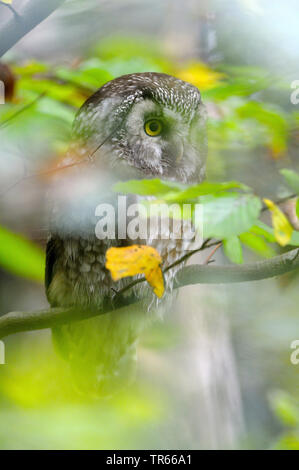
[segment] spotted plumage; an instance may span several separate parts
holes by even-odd
[[[117,194],[110,190],[115,181],[121,180],[157,177],[185,183],[199,182],[204,177],[206,148],[204,123],[205,115],[199,91],[194,86],[170,76],[156,73],[145,73],[123,76],[106,84],[90,97],[78,113],[74,125],[74,142],[66,159],[68,170],[60,173],[53,184],[53,211],[51,235],[47,251],[46,285],[49,302],[54,306],[78,305],[83,308],[88,307],[101,308],[106,301],[111,301],[116,291],[125,288],[133,279],[127,278],[115,283],[105,267],[105,253],[110,246],[126,246],[136,242],[128,238],[98,239],[95,234],[96,222],[95,207],[102,202],[114,206],[117,226]],[[160,303],[146,283],[139,284],[123,294],[142,301],[138,312],[128,307],[121,315],[113,313],[56,328],[53,334],[56,345],[70,363],[74,376],[79,387],[95,394],[108,394],[127,381],[134,368],[138,335],[155,312],[160,311],[169,304],[176,267],[167,271],[165,276],[166,294]],[[183,239],[163,240],[163,223],[158,237],[147,237],[137,242],[154,246],[162,256],[164,269],[185,254],[188,242]],[[148,133],[145,126],[146,122],[154,122],[153,136]],[[137,202],[138,196],[128,196],[127,202]],[[157,136],[154,129],[162,129]]]

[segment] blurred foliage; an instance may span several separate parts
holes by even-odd
[[[263,100],[264,90],[271,90],[288,93],[288,86],[277,77],[270,76],[265,70],[255,67],[220,66],[215,70],[200,62],[174,63],[161,54],[159,44],[152,39],[136,38],[115,38],[103,41],[91,51],[88,56],[68,65],[49,65],[44,63],[32,62],[21,64],[11,64],[12,69],[16,75],[18,88],[13,107],[1,107],[0,118],[2,122],[21,106],[26,106],[36,98],[41,97],[38,103],[30,108],[30,112],[26,113],[26,118],[30,118],[36,112],[49,114],[56,118],[60,117],[69,126],[75,111],[89,95],[110,79],[128,73],[150,71],[170,73],[188,81],[199,87],[206,103],[213,102],[214,109],[209,124],[209,132],[210,152],[216,149],[255,146],[265,146],[275,158],[283,156],[287,149],[290,130],[298,127],[298,121],[295,113],[289,114],[279,106]],[[47,98],[47,104],[41,108],[40,104]]]
[[[289,187],[293,190],[295,194],[298,194],[299,192],[299,175],[295,172],[291,170],[287,169],[282,169],[280,172],[284,177]]]
[[[223,243],[224,252],[228,259],[237,264],[242,264],[243,262],[242,246],[240,240],[241,239],[236,236],[232,236],[230,237],[225,239]]]
[[[299,450],[299,406],[297,401],[286,392],[278,391],[271,394],[270,401],[273,411],[285,429],[281,434],[271,448],[278,450]]]
[[[299,115],[280,103],[289,101],[289,84],[260,67],[219,65],[211,67],[198,60],[176,62],[162,54],[160,44],[152,38],[134,38],[114,37],[101,42],[84,56],[71,63],[52,63],[29,61],[8,64],[15,77],[14,95],[11,101],[0,107],[0,133],[28,150],[29,166],[37,173],[51,168],[68,147],[73,119],[77,110],[89,96],[107,81],[121,75],[136,72],[154,71],[172,74],[189,81],[200,88],[208,113],[208,131],[209,147],[208,174],[211,179],[222,179],[225,153],[261,152],[261,158],[289,166],[288,153],[292,143],[299,136]],[[65,448],[137,448],[149,440],[150,431],[156,434],[162,420],[172,415],[175,404],[166,392],[144,381],[109,400],[100,402],[81,396],[72,387],[67,366],[54,354],[48,337],[29,334],[10,349],[13,353],[8,359],[10,367],[1,368],[0,385],[0,400],[3,405],[0,409],[0,448]],[[279,238],[272,227],[265,222],[262,216],[262,198],[252,189],[237,181],[221,182],[210,181],[190,187],[158,180],[128,182],[118,186],[115,190],[155,196],[166,203],[202,202],[205,212],[205,235],[223,240],[224,253],[232,263],[243,263],[247,247],[258,256],[269,258],[280,252]],[[22,277],[40,282],[44,272],[44,255],[41,249],[1,225],[0,230],[0,264],[7,270]],[[274,412],[286,428],[273,447],[277,448],[298,449],[299,436],[298,407],[288,395],[280,393],[272,396],[271,401]],[[160,324],[146,333],[143,344],[151,350],[170,349],[180,342],[182,333],[168,326],[164,329]],[[277,191],[278,196],[289,194],[299,195],[299,175],[288,168],[283,171]],[[294,229],[285,249],[299,245],[299,233]],[[274,99],[276,95],[285,97],[279,101]]]
[[[10,231],[5,228],[0,226],[0,265],[15,274],[31,280],[43,282],[45,269],[45,255],[44,251],[23,237]]]
[[[214,161],[219,150],[265,146],[274,158],[282,157],[287,150],[290,130],[298,127],[297,118],[272,103],[261,100],[264,89],[286,90],[286,85],[277,77],[271,76],[261,68],[221,65],[215,70],[200,62],[174,63],[161,54],[158,42],[151,40],[143,38],[138,39],[115,37],[95,46],[87,56],[67,65],[55,65],[34,61],[9,65],[16,79],[17,87],[13,102],[0,107],[0,132],[4,130],[13,137],[31,140],[37,128],[48,143],[47,155],[36,163],[37,170],[44,171],[53,168],[60,154],[65,151],[70,138],[71,126],[76,111],[89,95],[113,77],[132,72],[155,71],[170,73],[189,81],[200,88],[207,106],[213,103],[208,126],[210,152]],[[256,196],[248,193],[246,187],[240,183],[207,183],[189,188],[153,180],[145,183],[131,182],[130,191],[142,194],[152,194],[163,198],[167,202],[181,202],[199,201],[204,205],[205,235],[225,240],[225,252],[231,261],[240,263],[243,259],[241,243],[258,254],[268,258],[275,254],[272,244],[260,233],[252,233],[252,228],[256,223],[261,211],[261,202]],[[298,193],[297,176],[290,169],[283,173],[294,192]],[[15,265],[12,257],[10,264],[2,262],[3,266],[15,272],[19,269]],[[274,233],[276,241],[281,242],[277,229]],[[288,240],[293,229],[288,225],[288,234]],[[235,187],[239,191],[226,192]],[[297,244],[296,235],[291,242]],[[232,245],[237,253],[233,254]],[[239,190],[245,190],[241,196]]]
[[[220,80],[225,78],[225,75],[213,70],[205,64],[198,62],[192,62],[194,63],[185,64],[183,68],[177,70],[176,75],[179,78],[185,81],[192,83],[202,91],[214,89],[222,85]]]
[[[136,384],[106,400],[99,401],[90,397],[82,396],[74,389],[67,365],[53,351],[49,335],[31,334],[22,341],[18,341],[18,347],[14,349],[8,359],[9,367],[2,367],[0,373],[0,406],[0,420],[0,448],[69,449],[90,449],[137,448],[141,446],[142,439],[162,420],[169,411],[168,398],[156,390],[154,386],[148,383],[141,385]]]

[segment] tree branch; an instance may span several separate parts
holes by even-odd
[[[299,247],[284,254],[263,261],[242,265],[229,265],[225,266],[203,265],[191,265],[184,268],[178,272],[176,279],[174,288],[201,283],[208,284],[238,283],[265,279],[281,275],[299,268]]]
[[[244,265],[230,265],[226,266],[202,265],[193,265],[185,267],[179,271],[176,277],[174,287],[176,289],[187,285],[202,284],[234,283],[265,279],[281,275],[299,268],[299,247],[282,255],[266,260]],[[28,312],[12,312],[0,317],[0,338],[19,332],[50,328],[59,325],[81,320],[108,313],[113,311],[113,314],[121,314],[123,310],[127,309],[129,305],[135,309],[140,308],[142,302],[138,301],[120,308],[113,309],[111,305],[101,310],[90,310],[74,308],[51,308],[43,310]]]
[[[103,314],[108,313],[108,310],[104,309],[99,311],[95,310],[90,311],[83,308],[79,310],[75,308],[52,308],[28,312],[11,312],[0,317],[0,339],[6,336],[16,333],[26,331],[32,331],[41,329],[45,329],[64,324],[89,318]],[[123,309],[119,309],[116,311],[120,311]]]
[[[8,7],[0,2],[1,17],[0,22],[0,57],[3,55],[24,36],[46,18],[61,5],[63,4],[65,0],[20,0],[15,4],[16,11],[6,8]]]

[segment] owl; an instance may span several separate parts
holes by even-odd
[[[51,232],[47,246],[46,269],[46,293],[52,307],[76,306],[81,309],[100,309],[112,303],[116,293],[124,289],[133,280],[126,278],[114,283],[105,265],[105,256],[108,248],[130,246],[133,242],[124,233],[100,239],[95,234],[97,219],[95,208],[100,204],[108,204],[115,208],[114,217],[116,226],[122,211],[117,202],[118,195],[111,188],[115,182],[133,179],[150,179],[155,178],[184,183],[198,183],[204,178],[206,151],[205,112],[199,90],[192,85],[169,75],[149,72],[122,76],[105,84],[86,101],[76,116],[73,128],[73,143],[53,184],[51,194],[52,203]],[[53,331],[54,344],[70,365],[74,381],[81,391],[98,396],[109,395],[129,382],[134,375],[136,364],[136,346],[141,332],[150,321],[170,306],[173,299],[172,289],[175,273],[180,266],[176,266],[165,273],[165,293],[161,301],[156,298],[147,283],[141,283],[127,290],[123,296],[124,305],[128,304],[128,299],[139,301],[139,311],[129,306],[120,312],[111,313],[57,327]],[[156,247],[161,255],[164,269],[182,256],[187,250],[185,239],[164,239],[160,233],[155,237],[148,236],[136,242]],[[138,196],[127,195],[127,203],[137,202]]]

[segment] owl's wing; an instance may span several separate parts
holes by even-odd
[[[54,239],[50,238],[47,243],[46,250],[46,257],[45,278],[45,286],[47,290],[51,282],[53,274],[53,269],[56,258],[55,249],[55,244]]]
[[[148,321],[146,311],[135,311],[131,306],[121,311],[59,326],[53,328],[53,336],[54,346],[61,356],[69,362],[74,380],[78,388],[88,393],[99,395],[108,395],[124,385],[133,378],[136,361],[136,344],[138,336]],[[76,283],[70,281],[66,276],[67,265],[62,240],[58,237],[53,235],[48,242],[46,252],[46,273],[45,280],[47,296],[52,307],[59,307],[82,301],[84,303],[84,296],[78,295],[78,290],[82,284],[83,275],[78,276]],[[110,274],[106,272],[106,277],[101,277],[104,272],[104,266],[98,266],[100,277],[95,283],[92,297],[103,298],[111,292],[110,285]],[[94,257],[91,251],[81,252],[77,260],[78,270],[83,262],[83,257],[90,256],[90,260]],[[84,276],[90,276],[94,274],[92,269]],[[90,284],[92,287],[92,277],[90,277]]]
[[[50,238],[47,243],[46,250],[46,257],[45,278],[45,284],[46,292],[47,294],[53,275],[53,270],[55,262],[57,257],[55,240],[52,238]]]
[[[52,237],[48,240],[46,248],[46,255],[45,278],[45,287],[46,293],[48,300],[52,307],[53,307],[57,306],[56,302],[52,299],[50,302],[49,295],[49,288],[53,278],[54,274],[54,270],[56,261],[58,260],[60,255],[59,248],[59,244],[58,244],[56,239]]]

